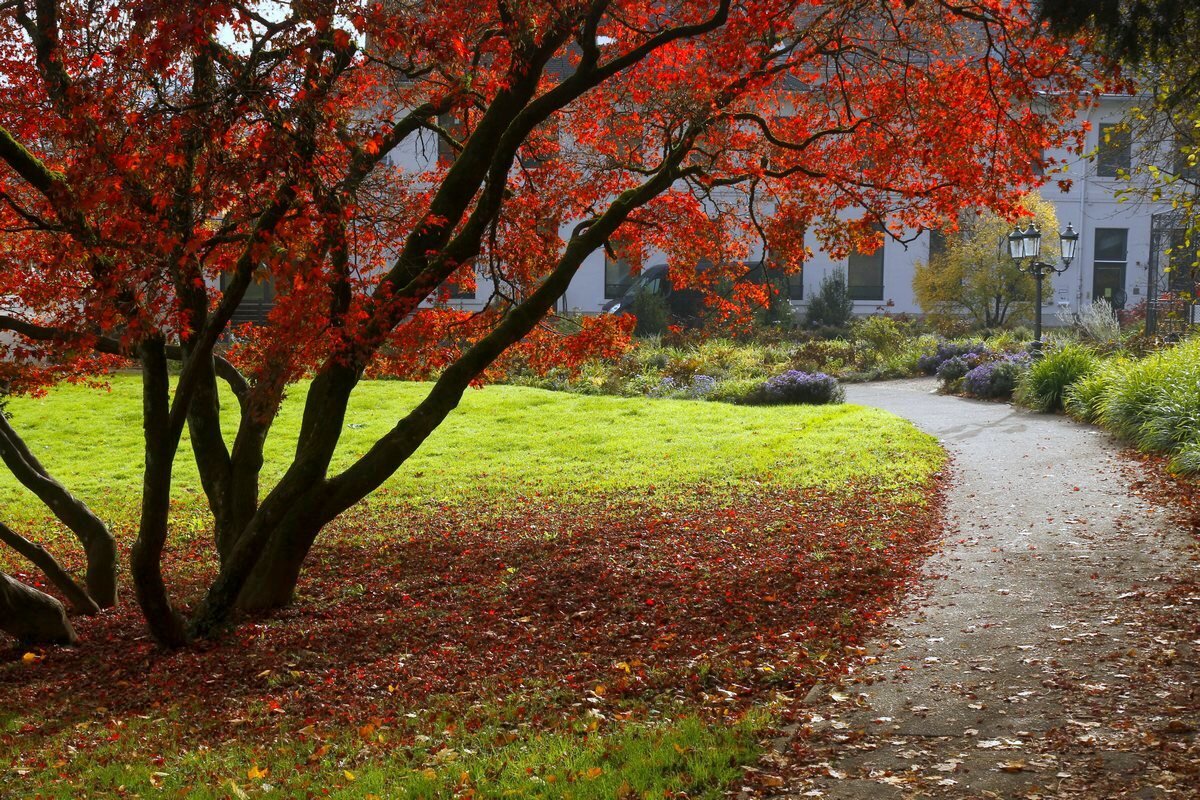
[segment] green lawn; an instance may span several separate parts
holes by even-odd
[[[732,488],[761,484],[838,489],[850,482],[894,490],[916,490],[943,461],[935,440],[886,412],[853,406],[742,407],[718,403],[583,396],[518,387],[492,386],[468,392],[461,405],[386,486],[392,495],[409,500],[456,501],[494,494],[543,492],[562,497],[597,491],[618,493],[652,486],[670,492],[698,484]],[[135,376],[113,376],[110,391],[63,385],[42,399],[15,399],[8,404],[14,425],[53,474],[77,494],[100,509],[135,506],[141,482],[140,380]],[[363,384],[354,397],[334,466],[343,468],[366,449],[425,394],[428,385],[374,380]],[[269,483],[278,477],[292,453],[307,383],[293,387],[267,444],[265,475]],[[0,506],[16,514],[41,512],[9,474],[0,472]],[[198,491],[199,480],[185,442],[175,465],[175,495],[182,500]],[[232,440],[234,419],[231,412],[227,431]]]
[[[754,776],[745,774],[779,710],[840,668],[840,653],[861,641],[911,578],[938,526],[930,488],[945,459],[935,440],[888,413],[852,406],[749,408],[709,402],[592,397],[505,386],[475,390],[376,498],[329,526],[307,568],[299,602],[277,619],[247,622],[225,638],[191,650],[163,653],[147,641],[127,585],[120,608],[76,623],[84,646],[24,660],[16,649],[0,666],[0,797],[94,797],[601,798],[719,798]],[[8,404],[16,428],[55,475],[112,521],[123,549],[130,544],[141,478],[140,381],[121,374],[108,391],[70,386]],[[212,570],[207,520],[187,445],[176,462],[176,510],[167,571],[185,580]],[[424,395],[427,384],[367,381],[355,396],[335,466],[347,465]],[[46,512],[4,473],[0,478],[2,519],[34,533],[78,568],[78,547],[45,523]],[[306,384],[294,387],[268,446],[267,482],[277,477],[292,450]],[[25,568],[5,552],[0,568]]]

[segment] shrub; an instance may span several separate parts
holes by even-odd
[[[830,273],[823,278],[816,294],[810,301],[806,313],[805,324],[809,327],[821,327],[846,328],[853,316],[853,301],[848,292],[845,276],[840,273]]]
[[[731,379],[718,383],[707,397],[708,400],[739,404],[751,404],[755,403],[763,382],[757,379]]]
[[[858,341],[867,345],[882,359],[892,356],[899,352],[903,347],[907,338],[905,333],[893,318],[882,315],[875,315],[856,321],[852,326],[852,336]]]
[[[667,376],[661,378],[657,384],[650,387],[646,394],[652,397],[680,399],[704,399],[712,393],[717,385],[716,379],[710,376],[701,374],[696,374],[685,380],[678,379]]]
[[[836,379],[825,373],[811,373],[794,370],[789,370],[762,383],[754,399],[761,404],[816,404],[839,403],[844,400],[844,391]]]
[[[1120,324],[1110,304],[1104,298],[1099,298],[1089,305],[1083,306],[1077,314],[1073,314],[1065,308],[1056,314],[1063,323],[1076,326],[1085,338],[1096,343],[1105,344],[1120,340]]]
[[[847,340],[851,335],[849,326],[818,326],[808,330],[807,332],[810,338],[814,340]]]
[[[1067,390],[1071,385],[1095,371],[1099,363],[1096,355],[1085,347],[1074,344],[1066,344],[1047,353],[1039,360],[1034,361],[1018,387],[1017,398],[1023,404],[1040,411],[1049,412],[1061,410]]]
[[[897,376],[911,376],[923,372],[920,365],[922,359],[935,355],[939,340],[937,336],[930,334],[924,334],[911,338],[907,338],[899,351],[885,360],[886,371]]]
[[[919,357],[917,364],[919,370],[928,375],[936,375],[940,377],[939,370],[945,362],[955,358],[970,356],[974,356],[977,362],[990,353],[989,348],[982,342],[943,341],[937,344],[936,349],[931,353],[927,353]]]
[[[975,367],[964,375],[963,385],[966,392],[977,397],[988,399],[1011,397],[1022,375],[1029,367],[1030,359],[1027,354],[1009,355],[997,361],[989,361]]]
[[[1194,475],[1200,474],[1200,442],[1192,442],[1176,453],[1170,462],[1170,469],[1178,473]]]
[[[670,323],[670,311],[666,298],[657,293],[641,291],[633,299],[630,310],[636,319],[635,336],[661,335],[665,331]]]
[[[936,371],[937,378],[945,384],[949,384],[964,378],[966,374],[978,365],[981,359],[980,355],[975,353],[955,356],[941,362]]]
[[[790,368],[802,372],[816,372],[839,373],[857,367],[857,352],[855,346],[850,342],[839,339],[831,340],[814,340],[800,344],[791,351],[789,359]]]

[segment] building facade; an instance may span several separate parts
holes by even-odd
[[[1103,297],[1116,309],[1131,309],[1157,297],[1174,280],[1165,272],[1172,258],[1166,251],[1172,239],[1169,203],[1121,197],[1129,182],[1123,178],[1145,159],[1167,162],[1172,157],[1159,142],[1137,142],[1122,123],[1137,99],[1127,96],[1104,95],[1077,120],[1089,128],[1084,155],[1053,151],[1043,154],[1055,164],[1040,194],[1054,204],[1061,228],[1071,223],[1080,236],[1076,256],[1067,272],[1047,279],[1044,310],[1048,324],[1055,324],[1051,307],[1071,313]],[[889,238],[876,253],[851,255],[848,259],[834,260],[817,248],[801,274],[789,279],[790,296],[795,310],[802,311],[827,274],[844,273],[858,316],[882,312],[920,314],[912,286],[916,263],[928,260],[933,237],[926,232],[906,244]],[[591,254],[576,276],[559,305],[560,310],[579,313],[599,313],[608,302],[621,296],[633,278],[623,263],[600,251]],[[438,156],[437,142],[414,142],[393,156],[418,169]],[[493,292],[488,278],[481,276],[474,292],[459,292],[450,302],[466,309],[483,307]],[[651,266],[665,259],[651,257],[646,263]]]

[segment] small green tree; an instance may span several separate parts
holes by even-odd
[[[810,327],[823,327],[844,328],[848,326],[853,316],[853,301],[849,294],[845,274],[835,271],[825,276],[822,280],[817,293],[809,303],[806,313],[806,324]]]
[[[987,328],[1001,327],[1015,320],[1024,321],[1031,318],[1036,288],[1033,277],[1021,271],[1008,255],[1006,238],[1014,225],[993,212],[966,215],[960,220],[958,232],[947,237],[945,250],[924,262],[917,262],[913,281],[914,295],[923,312],[934,321],[966,317],[979,326]],[[1043,234],[1041,259],[1052,263],[1058,259],[1058,224],[1053,204],[1032,193],[1025,196],[1022,203],[1027,214],[1023,224],[1031,217]]]
[[[643,290],[637,293],[632,301],[631,312],[636,318],[635,336],[651,336],[663,334],[671,322],[671,314],[668,302],[661,294]]]

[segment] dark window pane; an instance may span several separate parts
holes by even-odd
[[[1031,160],[1031,169],[1034,175],[1041,177],[1044,177],[1046,173],[1046,163],[1044,151],[1039,151]]]
[[[1194,293],[1200,277],[1200,249],[1195,238],[1188,237],[1186,230],[1178,229],[1171,232],[1170,250],[1167,256],[1167,289],[1173,293]]]
[[[466,128],[463,117],[459,114],[445,113],[438,116],[438,125],[461,143],[466,132]],[[457,151],[448,139],[439,134],[438,139],[438,161],[443,164],[453,161],[457,155]]]
[[[884,259],[884,249],[881,245],[872,254],[853,253],[849,256],[847,272],[847,286],[851,298],[857,300],[882,300],[884,291],[883,281]]]
[[[1108,264],[1098,263],[1094,265],[1093,284],[1093,300],[1105,299],[1115,310],[1123,309],[1127,300],[1125,288],[1126,272],[1124,264]]]
[[[450,299],[473,299],[477,296],[475,288],[467,288],[452,280],[448,280],[442,284],[448,292]]]
[[[766,280],[779,294],[779,298],[794,301],[803,300],[803,270],[790,274],[784,273],[782,268],[778,266],[769,254],[765,262],[767,265]]]
[[[1104,177],[1117,177],[1119,171],[1129,172],[1131,162],[1131,139],[1129,131],[1121,124],[1100,125],[1097,161],[1097,175]]]
[[[1125,262],[1127,258],[1127,229],[1119,229],[1097,228],[1095,232],[1094,261]]]
[[[788,299],[795,301],[799,301],[804,299],[804,293],[803,272],[792,274],[787,276],[787,285]]]
[[[1123,309],[1127,300],[1125,286],[1126,278],[1127,240],[1128,233],[1127,229],[1098,228],[1095,232],[1093,267],[1093,300],[1105,299],[1115,309]]]
[[[605,278],[604,295],[605,299],[614,299],[622,297],[631,285],[633,280],[628,261],[623,258],[611,254],[605,249]]]
[[[938,230],[931,230],[929,233],[929,261],[945,256],[947,248],[947,240],[945,234]]]

